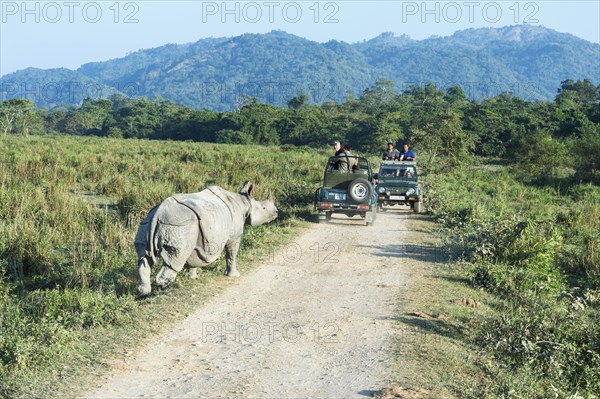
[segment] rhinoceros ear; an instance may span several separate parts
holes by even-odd
[[[243,186],[241,190],[240,189],[240,194],[245,195],[249,196],[247,197],[252,197],[252,193],[253,185],[250,181],[246,181]]]
[[[271,190],[269,190],[267,200],[268,200],[272,201],[273,199],[273,195]]]

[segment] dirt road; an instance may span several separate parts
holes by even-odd
[[[408,285],[400,244],[407,233],[405,225],[410,213],[388,213],[378,214],[375,226],[365,227],[358,218],[335,216],[332,223],[314,225],[293,242],[277,250],[266,251],[263,265],[241,276],[239,282],[188,317],[176,328],[163,334],[126,364],[116,365],[113,373],[96,391],[89,394],[89,398],[131,398],[142,397],[165,398],[301,398],[363,398],[395,382],[387,365],[393,356],[394,317],[398,298]]]

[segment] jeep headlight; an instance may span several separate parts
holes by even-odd
[[[415,193],[415,189],[413,188],[411,188],[407,190],[406,195],[411,195]]]
[[[385,187],[379,187],[378,190],[379,193],[381,194],[385,193],[386,189],[385,191]]]

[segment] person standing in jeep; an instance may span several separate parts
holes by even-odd
[[[388,149],[382,153],[382,160],[398,160],[400,156],[400,154],[397,149],[394,148],[394,146],[393,142],[389,141],[388,142]]]
[[[334,149],[335,153],[334,156],[339,156],[343,151],[340,141],[336,140],[335,142],[334,140]]]
[[[414,161],[416,160],[416,156],[413,150],[408,148],[410,147],[406,143],[403,145],[403,149],[400,153],[399,160],[402,161]]]
[[[335,157],[339,157],[334,168],[342,172],[348,172],[350,169],[350,162],[348,157],[352,155],[349,150],[349,146],[347,145],[342,148],[340,141],[336,140],[334,143]]]

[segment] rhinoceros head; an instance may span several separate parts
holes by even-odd
[[[255,226],[271,222],[277,218],[278,213],[271,191],[266,199],[261,201],[255,200],[252,196],[252,190],[253,186],[251,182],[246,182],[240,193],[241,194],[247,196],[250,200],[250,208],[246,223],[252,226]]]

